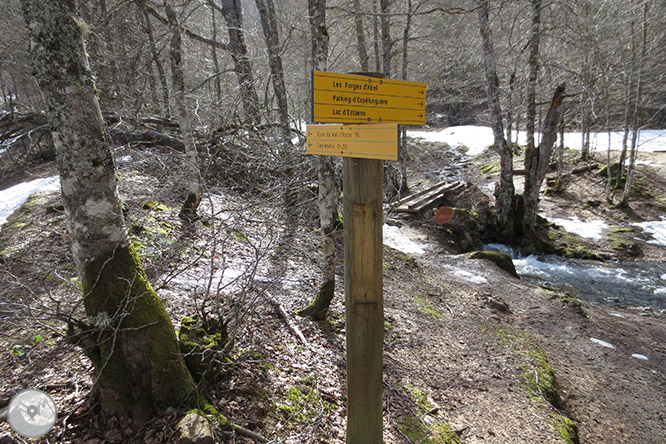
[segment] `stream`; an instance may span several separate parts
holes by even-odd
[[[537,255],[522,256],[509,246],[498,244],[487,244],[485,249],[505,252],[512,257],[517,273],[526,281],[560,289],[567,292],[572,296],[598,303],[616,306],[643,307],[661,310],[666,310],[666,264],[658,262],[640,262],[601,261],[569,259],[554,255]]]

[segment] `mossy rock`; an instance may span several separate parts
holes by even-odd
[[[560,436],[566,444],[580,444],[578,429],[576,423],[570,419],[560,414],[555,413],[552,416],[553,423]]]
[[[168,209],[167,205],[162,204],[157,201],[151,199],[141,203],[142,208],[146,210],[163,211],[169,210]]]
[[[500,268],[504,270],[513,276],[517,278],[519,277],[511,258],[508,254],[496,251],[491,251],[485,250],[483,251],[477,251],[470,254],[469,257],[472,259],[484,259],[489,260],[496,264]]]
[[[418,444],[460,444],[461,441],[458,435],[453,432],[448,424],[443,424],[437,423],[430,427],[427,427],[422,420],[411,415],[407,415],[400,419],[397,423],[400,432],[410,440],[410,442]]]
[[[586,259],[602,261],[605,259],[602,256],[596,253],[590,251],[582,245],[565,246],[562,251],[562,255],[567,258],[572,259]]]
[[[205,322],[198,315],[194,317],[185,317],[181,319],[181,327],[178,335],[180,350],[184,357],[185,363],[188,369],[196,381],[200,381],[207,373],[215,368],[215,363],[224,359],[223,352],[228,341],[227,324],[226,322],[215,320],[209,320]]]
[[[597,174],[605,178],[608,178],[609,170],[610,168],[611,180],[611,186],[616,189],[619,188],[624,187],[626,180],[626,175],[621,176],[619,183],[617,177],[619,170],[619,162],[615,162],[604,166],[599,170]]]

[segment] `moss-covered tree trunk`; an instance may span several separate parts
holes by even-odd
[[[96,367],[97,382],[102,408],[106,413],[144,419],[156,409],[181,404],[194,394],[195,386],[179,352],[174,330],[165,309],[146,279],[138,259],[131,247],[123,219],[112,155],[97,99],[92,75],[87,61],[83,37],[87,31],[87,25],[77,18],[73,2],[57,2],[50,0],[21,0],[30,33],[30,43],[36,77],[44,96],[60,173],[62,193],[75,262],[83,285],[85,311],[91,322],[90,328],[77,334]]]

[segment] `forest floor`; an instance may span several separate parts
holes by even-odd
[[[384,246],[385,353],[384,358],[384,439],[387,444],[494,443],[564,443],[573,420],[583,444],[666,443],[666,313],[590,303],[516,279],[490,262],[455,253],[431,214],[405,217],[391,212],[386,219],[423,247],[425,254],[411,256]],[[182,195],[181,158],[170,151],[118,148],[121,193],[128,209],[133,238],[140,249],[146,270],[178,329],[181,318],[205,311],[229,318],[236,347],[202,389],[221,412],[237,424],[265,435],[272,443],[345,443],[345,332],[342,258],[338,270],[338,289],[327,322],[315,323],[294,316],[294,311],[308,304],[316,291],[320,267],[313,193],[302,190],[302,205],[285,211],[280,196],[249,195],[227,187],[211,188],[202,223],[186,229],[176,216]],[[42,388],[54,398],[59,410],[58,423],[42,442],[80,443],[173,442],[182,410],[169,410],[143,425],[101,416],[89,402],[93,382],[92,365],[81,351],[68,343],[54,311],[81,316],[78,289],[58,195],[54,193],[32,197],[0,231],[0,300],[3,304],[0,340],[0,408],[22,388]],[[640,154],[653,164],[639,167],[642,190],[631,202],[630,212],[605,206],[604,179],[593,169],[570,177],[563,192],[543,196],[542,211],[552,216],[603,219],[610,225],[658,219],[666,214],[666,153]],[[407,166],[412,190],[440,181],[442,167],[456,160],[444,145],[411,142]],[[609,235],[599,242],[577,239],[578,246],[611,259],[665,261],[666,249],[632,237],[632,244],[619,249]],[[484,190],[497,175],[481,171],[498,160],[488,152],[460,166],[458,172]],[[54,165],[42,163],[3,173],[0,189],[31,177],[57,174]],[[251,440],[217,430],[218,443],[243,443]],[[0,423],[0,440],[13,436],[7,423]],[[591,338],[614,345],[612,349]],[[581,165],[570,161],[567,168]]]

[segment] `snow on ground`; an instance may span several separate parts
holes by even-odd
[[[462,269],[454,268],[453,270],[453,274],[458,277],[462,278],[462,279],[474,284],[489,284],[488,280],[484,277]]]
[[[409,137],[422,139],[428,142],[435,142],[446,143],[455,149],[464,146],[468,148],[466,155],[473,157],[481,153],[493,143],[493,136],[492,129],[488,127],[474,126],[460,126],[450,127],[435,131],[422,131],[414,130],[406,132]]]
[[[30,195],[38,192],[55,191],[60,189],[59,175],[50,177],[37,179],[19,184],[4,190],[0,191],[2,197],[0,201],[0,225],[4,224],[9,216],[17,209],[26,202]]]
[[[563,227],[567,232],[572,233],[584,238],[588,238],[598,242],[602,237],[602,231],[609,226],[603,220],[596,220],[582,221],[577,217],[575,216],[567,219],[557,218],[550,218],[547,220]]]
[[[590,338],[591,341],[597,344],[607,348],[613,349],[617,348],[615,346],[605,341],[594,338]]]
[[[418,245],[401,232],[399,227],[383,224],[383,244],[409,255],[421,255],[426,252]]]
[[[465,146],[470,149],[466,154],[474,157],[493,144],[493,134],[491,127],[469,125],[452,127],[434,131],[413,130],[408,132],[408,136],[415,138],[420,138],[425,141],[446,143],[455,148]],[[638,147],[639,151],[647,152],[666,151],[666,130],[642,130],[639,134]],[[618,151],[622,149],[623,132],[610,132],[610,142],[608,133],[590,133],[590,151],[606,151],[610,145],[611,150]],[[569,132],[564,135],[565,146],[571,149],[580,149],[582,142],[582,136],[580,132]],[[526,133],[521,131],[518,135],[518,144],[526,145]],[[537,143],[540,135],[536,133]],[[631,134],[628,141],[631,142]]]
[[[641,227],[645,231],[652,235],[653,239],[646,242],[662,246],[666,246],[666,217],[662,216],[660,221],[652,221],[632,224]]]

